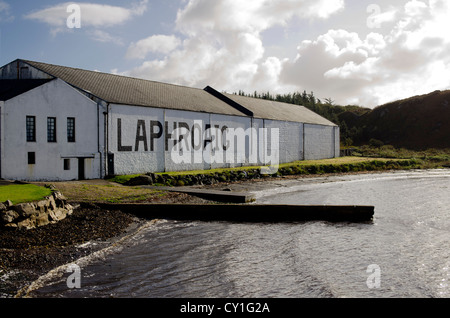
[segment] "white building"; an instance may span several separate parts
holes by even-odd
[[[295,105],[220,93],[210,87],[198,89],[30,61],[16,60],[0,68],[0,178],[7,179],[35,181],[42,180],[66,180],[103,178],[108,175],[134,174],[150,172],[193,170],[251,165],[261,165],[291,162],[299,160],[332,158],[339,156],[339,127],[304,107]]]

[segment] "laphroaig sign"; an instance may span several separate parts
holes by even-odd
[[[279,128],[262,128],[250,127],[245,129],[241,127],[229,127],[225,125],[212,125],[201,120],[194,120],[191,124],[182,121],[164,122],[157,120],[146,120],[138,119],[134,120],[134,130],[130,125],[130,119],[126,124],[126,128],[122,118],[117,118],[117,151],[121,153],[128,152],[156,152],[156,145],[163,140],[165,152],[169,152],[173,162],[177,164],[196,164],[204,162],[210,164],[240,164],[244,163],[252,165],[274,166],[278,169],[279,159]],[[273,168],[266,173],[274,173]]]

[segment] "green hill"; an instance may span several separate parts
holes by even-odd
[[[420,150],[432,148],[450,148],[450,90],[448,91],[436,91],[426,95],[416,96],[379,106],[372,110],[361,115],[353,113],[342,113],[338,116],[340,124],[347,126],[347,131],[343,130],[343,138],[347,137],[352,138],[356,145],[366,144],[375,139],[380,141],[385,144],[411,149]]]
[[[437,91],[427,94],[396,101],[372,109],[351,105],[343,106],[334,104],[332,100],[328,98],[323,102],[315,97],[313,93],[300,92],[281,95],[273,95],[268,92],[263,94],[255,93],[247,95],[240,90],[239,94],[256,98],[268,99],[305,106],[318,114],[339,125],[341,133],[341,143],[345,146],[353,145],[358,146],[370,144],[379,145],[383,144],[401,148],[405,148],[413,150],[424,150],[432,148],[443,149],[450,149],[450,90],[445,91]]]

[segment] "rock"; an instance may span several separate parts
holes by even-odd
[[[0,210],[0,223],[7,227],[16,227],[20,229],[30,229],[47,225],[50,223],[55,223],[64,219],[74,211],[74,207],[70,204],[68,204],[66,199],[63,194],[57,191],[52,194],[53,195],[47,197],[43,200],[31,203],[26,203],[18,204],[13,206],[10,201],[3,203],[5,210]]]
[[[36,226],[38,227],[48,225],[50,223],[49,219],[49,215],[46,213],[40,213],[36,218]]]
[[[57,208],[57,206],[55,200],[53,196],[49,196],[51,197],[48,197],[48,208],[51,210],[53,210]]]
[[[66,204],[65,208],[67,213],[67,215],[72,215],[75,208],[70,204]]]
[[[144,185],[150,185],[154,183],[154,180],[152,176],[146,175],[142,175],[131,179],[125,183],[125,184],[129,186]]]
[[[59,191],[55,191],[53,194],[54,199],[57,207],[62,207],[63,209],[67,201],[66,197],[60,192]]]
[[[29,218],[30,216],[37,215],[40,213],[36,211],[36,207],[34,203],[23,203],[14,206],[14,210],[22,217],[25,218]]]
[[[49,217],[52,221],[57,222],[62,220],[66,218],[67,216],[67,211],[63,209],[59,208],[58,208],[54,210],[50,210],[48,216],[49,214]]]
[[[3,211],[0,213],[1,215],[1,219],[5,224],[14,222],[18,217],[19,219],[19,215],[16,211],[12,210],[7,210],[9,211]]]
[[[160,183],[164,184],[165,182],[165,180],[163,176],[161,175],[157,175],[159,174],[155,175],[154,183]]]
[[[35,228],[36,224],[36,219],[34,218],[27,218],[17,223],[17,227],[20,229],[25,229],[27,230]]]
[[[48,209],[49,205],[49,201],[47,200],[41,200],[36,203],[37,207],[37,209],[41,212],[46,212]]]
[[[156,174],[152,173],[146,173],[145,176],[147,176],[151,178],[152,182],[153,183],[156,178]]]

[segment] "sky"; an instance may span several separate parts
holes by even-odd
[[[48,0],[0,0],[0,66],[19,58],[199,88],[211,86],[219,91],[252,93],[256,91],[282,94],[307,91],[323,101],[329,99],[340,105],[356,105],[373,108],[391,101],[450,88],[450,1],[440,0],[352,0],[148,0],[71,2]]]

